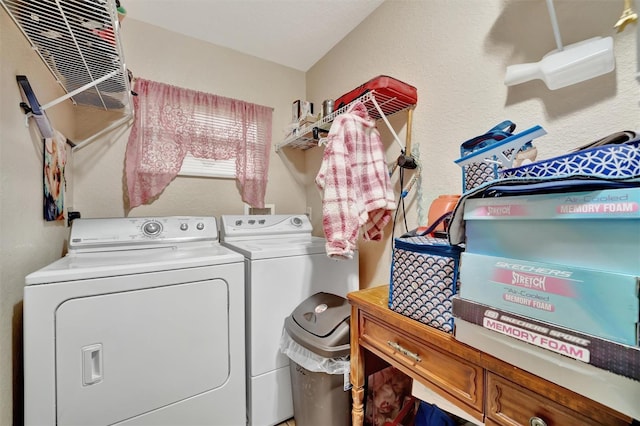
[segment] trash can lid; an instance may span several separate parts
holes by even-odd
[[[300,304],[292,313],[292,318],[302,329],[315,336],[320,337],[326,337],[333,333],[344,321],[350,317],[351,308],[347,300],[340,296],[324,292],[320,292],[311,296]]]

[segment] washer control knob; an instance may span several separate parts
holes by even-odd
[[[295,226],[296,227],[301,227],[303,223],[302,219],[299,217],[296,216],[291,219],[291,224]]]
[[[143,224],[142,228],[143,232],[145,235],[154,237],[160,234],[162,230],[162,226],[159,222],[155,221],[148,221]]]
[[[203,222],[198,222],[196,226],[197,230],[203,230],[205,226]]]
[[[180,230],[185,231],[187,231],[189,227],[187,223],[181,223],[180,226]]]

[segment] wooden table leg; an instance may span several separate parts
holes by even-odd
[[[353,387],[352,390],[353,403],[352,408],[352,426],[362,426],[364,421],[364,409],[363,400],[365,391],[364,386],[359,388]]]
[[[364,421],[364,396],[365,392],[364,371],[365,371],[363,350],[359,344],[359,322],[358,309],[353,306],[351,310],[350,327],[350,378],[352,386],[352,426],[362,426]]]

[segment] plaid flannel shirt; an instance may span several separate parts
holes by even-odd
[[[391,186],[382,142],[374,121],[369,116],[364,104],[357,102],[345,113],[338,116],[332,123],[319,172],[316,178],[316,183],[322,194],[323,228],[327,242],[326,247],[328,256],[351,259],[356,248],[359,229],[363,227],[363,239],[376,241],[381,240],[384,226],[388,223],[395,208],[394,192]]]

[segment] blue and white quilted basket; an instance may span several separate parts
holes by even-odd
[[[606,145],[582,150],[572,153],[532,163],[515,168],[505,169],[499,171],[500,178],[533,178],[556,177],[579,175],[610,178],[632,178],[640,175],[640,137],[625,143]]]

